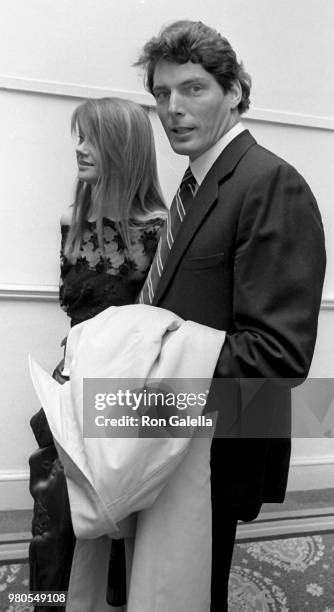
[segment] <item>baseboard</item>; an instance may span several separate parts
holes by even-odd
[[[20,532],[16,533],[0,534],[0,564],[9,563],[26,562],[28,558],[28,554],[29,544],[31,537],[31,532]]]
[[[299,537],[311,534],[334,533],[334,508],[333,508],[321,509],[304,510],[270,513],[261,513],[256,521],[248,523],[239,523],[237,527],[236,542],[247,542],[268,540],[285,538],[290,537]],[[11,563],[15,562],[26,561],[28,557],[28,549],[31,536],[31,532],[17,532],[0,534],[0,563]]]
[[[316,489],[324,489],[334,487],[334,455],[323,455],[325,456],[313,457],[297,457],[292,459],[290,468],[288,484],[288,491],[298,491]]]
[[[318,457],[301,457],[293,458],[291,464],[288,485],[288,491],[298,491],[330,488],[334,486],[334,455],[327,455]],[[0,470],[0,511],[7,510],[18,510],[31,509],[33,504],[31,496],[29,492],[29,472],[26,470],[17,471],[13,470]]]
[[[288,493],[284,504],[265,504],[256,520],[248,523],[239,523],[237,527],[236,542],[249,542],[306,536],[312,534],[334,533],[334,488],[329,489],[292,492]],[[0,512],[0,564],[9,563],[15,563],[27,560],[29,543],[31,538],[31,523],[32,515],[31,510],[14,510]]]
[[[256,521],[249,523],[242,523],[238,524],[236,538],[237,542],[247,541],[279,539],[289,537],[299,537],[309,534],[334,533],[334,516],[332,507],[331,512],[323,515],[319,515],[319,510],[315,510],[311,516],[299,516],[300,513],[286,512],[283,518],[277,513],[268,520],[266,514],[261,514]]]

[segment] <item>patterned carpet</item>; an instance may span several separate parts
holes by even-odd
[[[229,612],[334,612],[334,533],[276,540],[254,542],[246,544],[236,544],[230,580]],[[28,604],[9,604],[8,593],[26,593],[28,588],[28,564],[0,565],[0,612],[30,612],[31,608]]]
[[[229,612],[334,612],[334,533],[318,535],[308,535],[303,537],[238,544],[235,549],[229,587]]]

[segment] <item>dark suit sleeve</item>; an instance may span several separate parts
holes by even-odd
[[[261,177],[251,181],[240,213],[237,232],[234,264],[233,331],[228,334],[217,365],[215,376],[228,378],[239,377],[302,378],[306,377],[311,363],[317,331],[317,324],[325,267],[324,237],[320,214],[314,197],[308,186],[295,169],[282,162],[274,168],[261,171]]]

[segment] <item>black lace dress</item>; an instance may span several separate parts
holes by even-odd
[[[144,223],[138,223],[131,231],[132,252],[126,248],[114,221],[107,218],[103,218],[103,240],[105,251],[104,257],[99,247],[95,222],[85,222],[81,251],[76,263],[71,263],[64,254],[64,246],[69,230],[69,225],[62,225],[61,259],[60,304],[70,317],[72,326],[92,317],[110,306],[118,306],[134,303],[144,282],[154,256],[164,219],[157,217]],[[31,426],[40,448],[30,457],[30,491],[34,499],[34,509],[32,527],[32,540],[29,551],[30,571],[30,591],[67,591],[75,542],[71,520],[66,482],[63,471],[43,409],[31,418]],[[107,600],[114,605],[120,605],[124,598],[124,575],[120,566],[122,540],[114,542],[112,549],[107,590]],[[59,366],[54,373],[55,378],[62,383]],[[43,611],[48,607],[38,607],[36,610]]]
[[[143,284],[155,252],[160,231],[164,221],[158,218],[137,225],[132,232],[133,236],[131,254],[126,247],[117,229],[117,224],[106,217],[103,221],[103,240],[105,251],[104,258],[98,245],[96,223],[87,221],[85,225],[80,256],[75,264],[68,261],[63,252],[65,242],[69,229],[67,225],[62,225],[61,273],[60,296],[60,303],[71,319],[71,324],[75,325],[94,316],[108,307],[129,304],[134,302]]]

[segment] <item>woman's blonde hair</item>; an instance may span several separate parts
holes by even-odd
[[[96,185],[92,186],[79,180],[77,184],[71,224],[64,250],[65,256],[72,261],[78,258],[81,246],[84,223],[88,217],[93,202],[96,213],[96,227],[99,247],[104,255],[103,236],[103,216],[108,210],[108,216],[116,222],[125,245],[131,250],[130,228],[137,228],[141,221],[166,214],[166,207],[162,196],[157,173],[156,155],[152,128],[147,112],[139,105],[128,100],[113,98],[103,98],[99,99],[87,99],[74,110],[71,122],[72,133],[80,132],[96,148],[96,162],[99,174]]]

